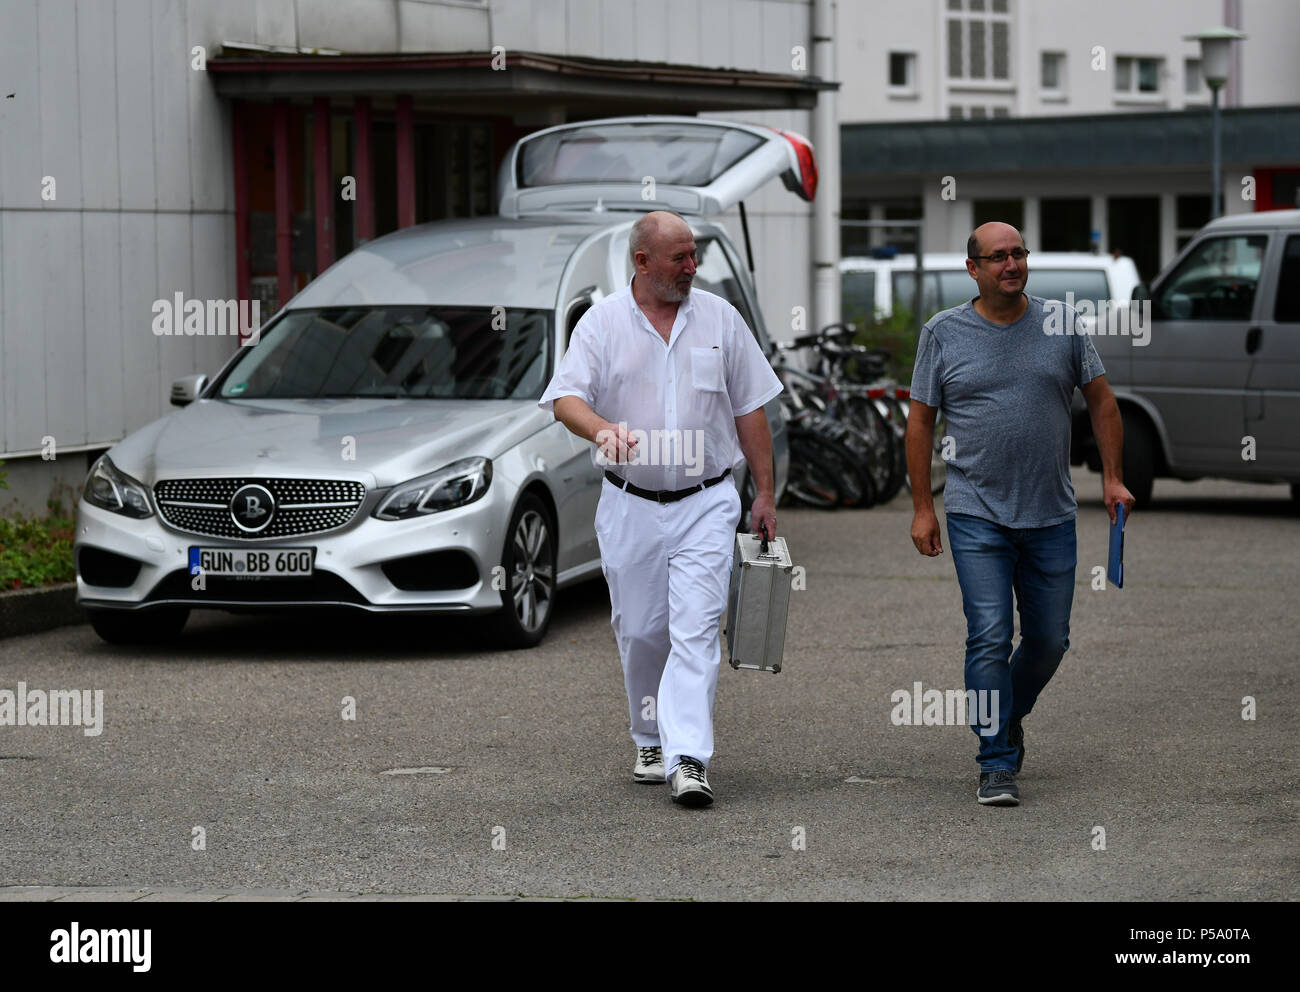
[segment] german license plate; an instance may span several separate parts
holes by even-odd
[[[313,571],[315,548],[218,548],[190,546],[189,551],[189,571],[192,576],[201,573],[208,576],[257,578],[310,577]]]

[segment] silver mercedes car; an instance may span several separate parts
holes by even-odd
[[[722,227],[708,220],[775,176],[807,200],[817,183],[812,149],[798,135],[719,121],[659,117],[614,119],[549,128],[523,139],[508,152],[500,174],[500,216],[417,226],[374,240],[336,263],[293,299],[213,377],[189,376],[174,383],[171,402],[183,408],[127,436],[92,466],[79,504],[75,550],[78,596],[99,636],[116,644],[177,636],[194,607],[232,610],[337,607],[376,612],[497,614],[493,630],[509,646],[532,646],[544,637],[559,589],[600,573],[593,521],[602,478],[592,450],[536,405],[582,312],[631,278],[627,236],[637,215],[651,209],[674,209],[691,221],[700,254],[695,286],[730,299],[770,353],[750,276]],[[779,491],[788,467],[784,426],[776,400],[768,405]],[[753,498],[743,460],[736,466],[742,492]],[[655,176],[654,196],[646,197],[646,175]]]

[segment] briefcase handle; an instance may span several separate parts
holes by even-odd
[[[769,540],[765,522],[760,524],[761,530],[761,534],[760,555],[765,556],[769,554],[768,545]]]

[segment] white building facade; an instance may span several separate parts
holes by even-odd
[[[1300,163],[1293,126],[1300,99],[1300,5],[1288,0],[1089,0],[919,0],[904,7],[883,0],[860,0],[839,5],[840,114],[844,129],[844,217],[861,220],[922,219],[925,250],[962,251],[971,228],[992,218],[1020,225],[1031,250],[1122,250],[1136,258],[1145,278],[1155,275],[1209,216],[1210,171],[1209,92],[1201,76],[1199,43],[1184,38],[1216,25],[1235,27],[1248,37],[1234,44],[1231,74],[1219,100],[1224,110],[1223,204],[1225,213],[1294,206]],[[845,228],[845,254],[864,253],[871,245],[893,240],[908,247],[908,235]]]

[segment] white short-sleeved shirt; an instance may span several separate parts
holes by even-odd
[[[600,417],[638,432],[638,452],[634,463],[611,465],[592,445],[592,462],[645,489],[684,489],[739,466],[744,460],[735,429],[735,419],[759,408],[781,392],[782,385],[738,311],[722,297],[694,288],[680,306],[667,344],[636,303],[629,285],[592,306],[577,324],[557,372],[538,404],[551,413],[556,399],[570,395],[581,397]]]

